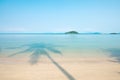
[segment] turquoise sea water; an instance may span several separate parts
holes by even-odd
[[[46,52],[52,54],[50,55],[57,54],[63,55],[63,57],[83,57],[101,57],[107,55],[112,58],[113,57],[115,57],[118,63],[119,61],[120,63],[120,45],[119,43],[120,39],[120,35],[74,35],[56,34],[0,34],[0,56],[1,58],[4,57],[19,56],[19,54],[25,55],[26,52],[30,54],[32,58],[37,58],[41,55],[44,55]],[[34,53],[34,55],[31,54]],[[55,55],[58,56],[60,55]],[[23,52],[24,54],[22,54]]]

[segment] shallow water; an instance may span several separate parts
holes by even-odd
[[[45,55],[45,53],[48,53],[54,57],[58,57],[62,55],[62,57],[75,57],[79,58],[86,57],[104,57],[106,56],[111,58],[115,58],[117,60],[114,62],[120,62],[120,45],[119,43],[120,39],[120,35],[73,35],[55,34],[0,34],[0,58],[6,57],[15,56],[19,58],[24,57],[29,55],[29,56],[33,61],[37,58],[40,58],[37,56]]]

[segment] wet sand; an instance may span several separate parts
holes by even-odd
[[[14,58],[0,58],[0,80],[73,80],[69,78],[64,73],[63,71],[62,71],[53,63],[46,57],[42,57],[37,64],[32,65],[29,63],[27,58],[20,59]],[[108,58],[66,58],[61,57],[57,58],[54,58],[55,61],[68,73],[76,80],[120,80],[120,64],[115,62],[112,62],[112,59]]]

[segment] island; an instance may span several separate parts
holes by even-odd
[[[108,33],[114,35],[119,34],[120,34],[120,33]]]
[[[69,32],[65,32],[65,34],[80,34],[76,31],[67,31]]]

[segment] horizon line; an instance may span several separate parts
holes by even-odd
[[[38,34],[63,34],[67,32],[0,32],[0,34],[31,34],[29,33]],[[87,33],[85,34],[89,33],[87,34],[91,33],[95,34],[93,33],[100,34],[113,33],[120,33],[120,32],[78,32],[78,34],[82,34]]]

